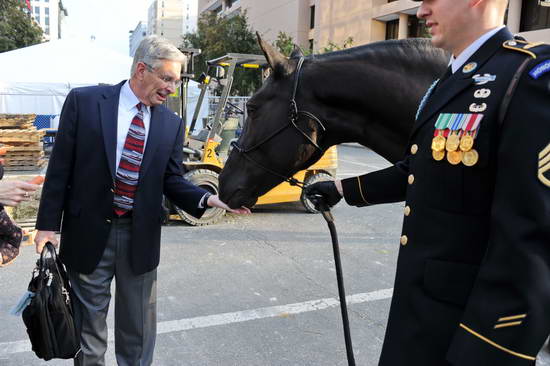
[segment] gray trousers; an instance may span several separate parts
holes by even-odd
[[[156,270],[140,275],[135,275],[130,267],[129,259],[131,228],[131,219],[114,219],[106,248],[98,266],[93,273],[86,275],[69,270],[68,273],[75,296],[74,305],[76,325],[81,337],[81,352],[75,362],[75,366],[104,366],[108,339],[108,330],[106,321],[111,295],[111,283],[114,276],[116,285],[115,300],[115,352],[118,366],[143,366],[152,364],[156,335]]]

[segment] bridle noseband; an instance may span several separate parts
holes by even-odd
[[[322,122],[313,114],[307,111],[299,110],[295,99],[297,93],[301,70],[304,62],[305,57],[301,57],[298,62],[296,70],[292,95],[290,101],[289,122],[281,127],[253,146],[247,149],[240,147],[236,141],[232,142],[231,145],[235,151],[239,153],[248,160],[257,166],[270,173],[282,179],[292,185],[304,187],[304,183],[292,177],[288,177],[273,170],[261,164],[250,157],[248,153],[258,148],[265,143],[273,138],[287,128],[291,126],[295,128],[298,132],[306,138],[308,142],[314,146],[319,152],[323,152],[317,142],[315,141],[302,130],[298,126],[298,121],[301,114],[315,121],[320,127],[323,132],[327,130],[326,129]]]

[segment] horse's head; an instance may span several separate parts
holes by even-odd
[[[303,55],[298,46],[288,59],[258,36],[260,45],[272,70],[271,74],[260,89],[250,98],[247,104],[248,117],[244,125],[243,132],[232,151],[220,176],[220,198],[231,207],[252,206],[259,197],[281,182],[283,175],[287,177],[306,167],[308,162],[320,157],[321,153],[315,145],[316,135],[321,127],[318,123],[306,116],[295,119],[293,125],[291,119],[291,103],[299,60]],[[300,109],[308,104],[308,93],[301,80],[297,98]]]

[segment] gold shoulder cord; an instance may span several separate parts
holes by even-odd
[[[537,55],[533,52],[528,50],[530,49],[541,45],[545,43],[543,42],[531,43],[519,40],[513,40],[514,44],[514,45],[509,45],[510,41],[507,41],[503,43],[503,47],[509,49],[527,54],[533,58],[533,59],[537,59]],[[515,46],[518,44],[520,44],[524,45],[523,47],[519,47]]]

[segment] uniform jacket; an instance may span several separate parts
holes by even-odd
[[[379,366],[511,366],[532,365],[550,330],[550,141],[550,71],[550,46],[542,45],[534,47],[513,41],[508,29],[502,29],[486,42],[464,65],[468,65],[440,83],[428,98],[413,127],[406,157],[400,162],[386,169],[343,181],[344,197],[349,204],[359,206],[405,200],[405,211],[394,291],[384,345]],[[480,158],[475,166],[453,165],[446,160],[436,161],[431,154],[436,122],[442,113],[462,114],[475,112],[483,115],[474,144]],[[503,100],[514,75],[524,60],[528,60],[508,108],[503,111]],[[500,112],[504,121],[499,124]]]
[[[36,226],[38,230],[61,231],[61,242],[60,255],[64,263],[73,270],[87,274],[93,271],[101,259],[112,223],[116,157],[116,142],[118,105],[120,90],[124,82],[114,86],[98,86],[73,89],[68,95],[62,110],[59,127],[46,175]],[[182,178],[182,168],[184,127],[180,118],[163,106],[151,107],[151,122],[134,202],[130,262],[135,274],[145,273],[157,267],[159,260],[163,193],[174,203],[192,215],[200,217],[205,209],[198,209],[198,204],[205,192]]]

